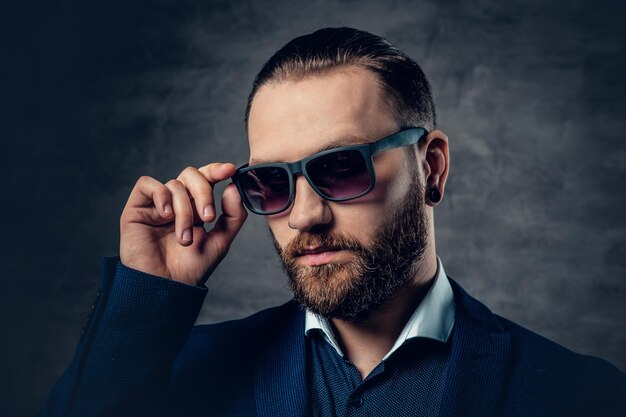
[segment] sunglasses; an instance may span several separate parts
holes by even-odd
[[[269,163],[250,166],[246,164],[237,169],[232,179],[239,191],[245,206],[254,213],[262,215],[276,214],[290,208],[295,196],[295,175],[302,174],[316,193],[324,199],[335,202],[345,201],[358,198],[370,192],[375,187],[375,172],[372,159],[375,154],[392,149],[415,144],[429,132],[425,128],[417,127],[403,130],[370,143],[339,147],[317,153],[292,163]]]

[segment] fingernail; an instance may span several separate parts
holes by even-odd
[[[189,228],[184,230],[182,238],[183,241],[191,241],[192,239],[192,230]]]
[[[213,215],[214,215],[214,210],[212,206],[210,205],[206,205],[204,209],[204,215],[205,217],[209,217]]]
[[[167,214],[171,214],[172,212],[172,206],[170,204],[166,204],[164,207],[164,212]]]

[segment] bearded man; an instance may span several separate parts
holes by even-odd
[[[437,128],[430,85],[417,63],[379,36],[351,28],[327,28],[293,39],[270,58],[255,79],[245,114],[250,151],[249,163],[238,168],[227,162],[187,168],[178,177],[164,184],[151,177],[140,177],[121,216],[120,258],[105,258],[101,288],[72,364],[53,389],[41,415],[112,416],[131,415],[292,416],[406,416],[528,416],[625,415],[626,376],[606,361],[574,353],[490,312],[447,276],[436,251],[433,212],[443,197],[450,164],[447,136]],[[292,301],[241,320],[193,327],[207,291],[204,284],[229,248],[247,216],[247,210],[266,219],[295,297]],[[222,214],[216,219],[212,187],[232,178],[222,197]]]

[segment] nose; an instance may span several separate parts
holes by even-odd
[[[300,175],[296,178],[295,189],[295,198],[289,216],[289,224],[291,228],[304,232],[311,232],[329,225],[332,220],[332,213],[327,201],[318,195],[304,177]]]

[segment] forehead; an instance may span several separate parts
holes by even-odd
[[[356,67],[339,68],[319,76],[310,76],[298,81],[274,82],[265,85],[259,89],[252,103],[248,126],[248,134],[250,150],[250,163],[299,160],[320,150],[332,147],[358,143],[371,142],[396,131],[398,127],[392,113],[386,104],[377,77],[367,70]]]

